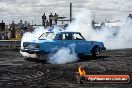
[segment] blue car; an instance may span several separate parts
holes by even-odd
[[[45,54],[54,53],[63,47],[67,47],[72,44],[74,44],[76,46],[75,49],[75,53],[77,53],[79,55],[90,54],[95,57],[103,50],[107,50],[106,49],[104,46],[103,42],[91,41],[86,41],[86,39],[82,36],[80,32],[60,32],[56,33],[52,32],[45,32],[47,33],[43,33],[38,39],[39,40],[35,40],[31,42],[23,42],[23,49],[21,49],[22,52],[26,52],[26,53],[39,55],[41,54]]]

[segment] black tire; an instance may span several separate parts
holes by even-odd
[[[97,56],[100,52],[100,50],[99,46],[95,46],[92,50],[91,53],[92,51],[92,56],[94,57],[98,57]]]
[[[47,60],[49,56],[48,54],[37,54],[38,58],[37,59],[41,61],[42,60]]]

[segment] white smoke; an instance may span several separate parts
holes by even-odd
[[[132,19],[127,18],[124,20],[122,20],[122,23],[121,28],[118,35],[115,40],[115,41],[112,42],[113,46],[110,46],[110,48],[114,49],[115,48],[132,48]]]
[[[67,47],[63,47],[60,49],[54,54],[50,55],[48,62],[54,64],[63,64],[77,61],[78,59],[77,54],[75,52],[76,45],[74,44],[72,44]]]
[[[91,24],[91,14],[88,14],[91,12],[88,10],[83,10],[81,13],[80,11],[76,17],[75,15],[75,20],[70,24],[69,25],[67,29],[67,31],[81,32],[83,36],[87,39],[91,39],[93,35],[94,32],[93,32]]]
[[[122,17],[118,20],[120,20],[122,24],[120,27],[120,29],[114,29],[111,27],[102,27],[101,29],[97,30],[93,30],[92,27],[91,23],[92,21],[91,16],[91,12],[88,10],[83,10],[85,11],[81,12],[76,16],[75,15],[75,19],[71,24],[70,23],[66,31],[70,31],[81,32],[84,37],[88,40],[92,40],[104,42],[105,47],[108,49],[115,49],[128,48],[132,48],[132,20],[131,22],[128,18],[127,20]],[[59,49],[55,54],[51,54],[48,59],[48,62],[54,64],[62,64],[77,61],[78,59],[77,54],[75,52],[75,45],[70,45],[69,47],[65,48],[64,47]],[[38,37],[43,33],[47,31],[43,28],[37,28],[34,32],[30,33],[29,32],[24,34],[23,36],[21,46],[23,43],[24,42],[30,42],[34,40],[38,40]],[[34,54],[30,54],[21,52],[22,55],[23,53],[23,56],[28,56],[32,57],[33,56],[37,56]],[[60,31],[60,27],[54,27],[53,31],[56,32]],[[112,34],[117,30],[118,30],[117,35],[115,36]],[[21,48],[23,48],[22,46]]]
[[[46,32],[46,28],[45,30],[44,27],[38,27],[40,28],[36,28],[33,32],[28,32],[24,33],[24,34],[21,41],[21,49],[23,49],[23,42],[31,42],[35,40],[39,40],[38,39],[40,36],[41,35]],[[20,51],[20,55],[21,53],[24,57],[29,58],[37,58],[37,55],[35,54],[31,54],[24,52]]]
[[[97,30],[93,30],[91,23],[92,21],[91,16],[91,12],[89,10],[85,10],[81,12],[80,11],[76,17],[75,15],[75,21],[72,22],[67,29],[69,31],[77,31],[82,33],[82,34],[86,39],[87,40],[92,40],[104,42],[106,48],[109,49],[117,49],[128,48],[132,48],[132,19],[128,19],[127,17],[119,17],[121,18],[117,19],[121,21],[121,24],[120,29],[119,29],[112,27],[102,27],[102,28]],[[118,31],[116,36],[112,35],[117,31]]]
[[[24,33],[23,38],[22,36],[22,41],[20,42],[32,42],[34,40],[38,40],[38,39],[40,36],[41,35],[47,31],[48,30],[44,29],[44,27],[39,27],[33,30],[35,31],[32,32],[28,32]]]

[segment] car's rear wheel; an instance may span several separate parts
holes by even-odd
[[[48,54],[37,54],[38,60],[47,60],[48,58]]]
[[[92,51],[92,56],[94,57],[98,57],[97,56],[100,52],[100,50],[99,46],[95,46],[92,50],[91,53]]]

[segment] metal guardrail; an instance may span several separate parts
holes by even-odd
[[[20,47],[21,45],[21,41],[19,40],[0,40],[0,47]]]

